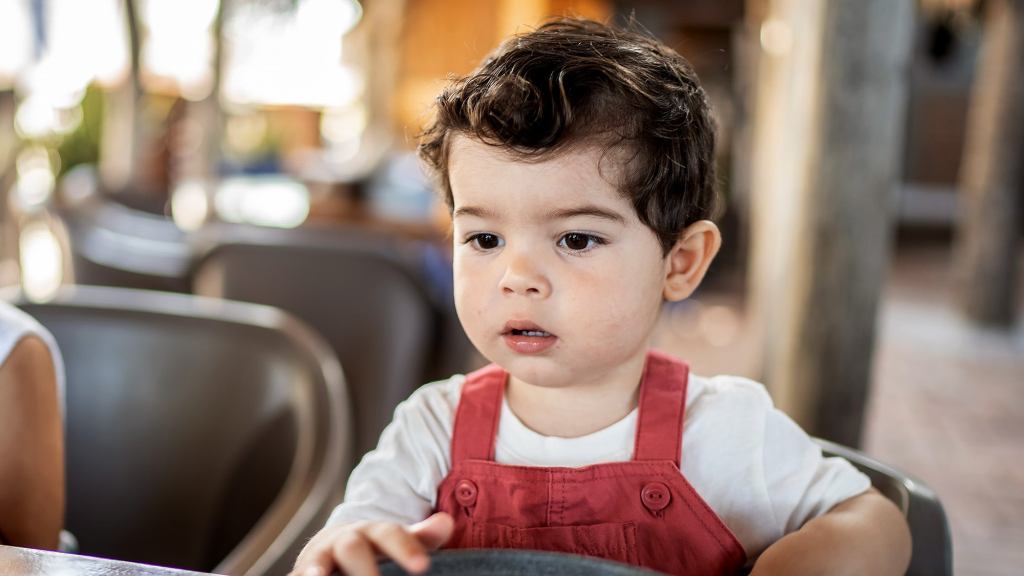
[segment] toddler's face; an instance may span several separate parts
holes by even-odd
[[[454,202],[454,268],[456,308],[470,340],[489,359],[503,366],[514,377],[529,384],[560,387],[602,381],[641,363],[659,313],[668,267],[656,235],[639,220],[630,202],[614,187],[613,154],[606,155],[599,172],[602,149],[586,147],[540,162],[528,163],[509,158],[502,150],[459,135],[452,143],[449,173]]]

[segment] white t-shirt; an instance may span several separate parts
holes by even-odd
[[[61,355],[54,338],[45,328],[29,315],[11,305],[6,302],[0,301],[0,366],[4,363],[17,344],[24,338],[31,335],[39,337],[48,347],[53,361],[57,383],[57,389],[62,415],[64,412],[64,369]]]
[[[737,537],[751,560],[761,553],[768,545],[839,503],[870,488],[870,480],[842,458],[823,458],[818,445],[783,413],[775,408],[763,385],[743,378],[727,376],[705,378],[691,374],[688,382],[683,439],[681,469],[687,480]],[[397,408],[394,419],[383,432],[378,447],[364,457],[349,478],[344,502],[333,511],[327,525],[363,520],[380,520],[414,523],[426,518],[434,507],[438,487],[449,471],[451,434],[464,375],[423,386]],[[526,427],[503,401],[495,453],[498,464],[580,467],[605,462],[629,461],[632,457],[638,411],[599,431],[577,438],[546,437]]]

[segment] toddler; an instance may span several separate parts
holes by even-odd
[[[458,315],[471,341],[493,364],[474,373],[423,386],[399,407],[377,446],[351,474],[345,499],[297,559],[296,574],[325,576],[334,568],[349,574],[376,574],[377,557],[388,557],[413,573],[428,568],[428,551],[440,547],[528,548],[592,555],[675,574],[729,574],[747,565],[757,574],[901,574],[909,562],[909,533],[900,510],[871,488],[868,478],[842,459],[824,459],[816,444],[772,404],[762,385],[737,377],[704,378],[690,373],[685,362],[648,348],[663,302],[684,300],[697,288],[720,246],[713,165],[715,131],[705,94],[687,61],[643,32],[564,18],[507,41],[470,76],[455,82],[438,97],[436,118],[425,134],[419,152],[435,175],[453,216],[455,298]]]

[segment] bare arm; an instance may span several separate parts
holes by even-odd
[[[875,489],[841,503],[827,513],[808,522],[798,530],[782,538],[766,549],[755,564],[751,576],[830,574],[828,575],[855,575],[866,574],[895,576],[904,574],[909,563],[911,551],[911,537],[906,521],[898,508]]]
[[[55,549],[58,544],[64,511],[64,478],[62,422],[58,398],[57,383],[50,351],[44,342],[35,336],[29,336],[20,341],[0,368],[0,542],[23,547]]]

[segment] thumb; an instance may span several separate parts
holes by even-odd
[[[454,530],[454,519],[447,513],[443,512],[439,512],[434,514],[422,521],[410,527],[410,532],[419,539],[422,544],[429,550],[436,550],[449,540]]]

